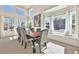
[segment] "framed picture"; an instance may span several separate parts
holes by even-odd
[[[40,27],[41,25],[41,14],[37,14],[39,15],[34,16],[34,26],[36,27]]]

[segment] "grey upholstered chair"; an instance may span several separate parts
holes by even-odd
[[[39,51],[40,53],[47,48],[47,44],[46,46],[47,41],[48,29],[45,29],[41,31],[39,42],[37,42],[39,46]],[[35,48],[37,48],[36,46]]]
[[[21,31],[21,36],[22,42],[21,40],[22,43],[20,44],[25,46],[23,47],[26,48],[26,47],[29,41],[30,43],[31,39],[27,39],[26,32],[25,28],[22,28]]]
[[[16,28],[18,35],[18,40],[16,40],[20,42],[19,43],[21,42],[21,35],[20,30],[21,32],[20,28],[21,29],[19,26],[18,28]]]
[[[45,29],[41,31],[41,37],[40,46],[40,50],[41,52],[45,49],[47,48],[47,41],[48,29]]]
[[[29,29],[33,32],[34,32],[34,28]]]
[[[24,48],[26,48],[27,41],[26,32],[25,33],[24,28],[21,28],[21,45],[24,45]]]
[[[39,28],[35,30],[38,32],[41,32],[41,29]]]

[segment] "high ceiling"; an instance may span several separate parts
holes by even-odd
[[[16,6],[27,9],[32,7],[30,6],[32,5],[16,5]]]
[[[35,15],[41,13],[46,10],[54,7],[58,5],[16,5],[19,7],[27,9],[25,10],[32,8],[33,8],[34,12],[33,10],[33,15]]]
[[[55,7],[57,5],[18,5],[16,6],[21,7],[27,9],[31,8],[44,10],[52,7]]]

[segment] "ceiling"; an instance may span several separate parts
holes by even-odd
[[[31,8],[38,9],[45,10],[52,7],[55,7],[57,5],[16,5],[16,6],[27,9]]]
[[[57,6],[58,5],[15,5],[22,8],[23,8],[27,10],[28,9],[33,8],[34,11],[33,12],[34,14],[32,15],[36,15],[41,13],[46,10]]]
[[[31,5],[17,5],[15,6],[27,9],[31,8]]]

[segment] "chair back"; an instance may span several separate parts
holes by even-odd
[[[44,42],[48,42],[47,41],[48,29],[45,29],[41,31],[41,44],[46,43]]]
[[[38,32],[41,32],[41,29],[39,28],[35,30]]]
[[[21,28],[21,37],[24,42],[27,42],[26,32],[25,28]]]
[[[47,47],[46,42],[47,44],[47,41],[48,29],[45,29],[41,31],[40,34],[40,38],[37,39],[39,40],[35,42],[38,43],[39,47],[39,52],[41,53],[43,49],[46,49]],[[36,49],[37,51],[37,48]]]
[[[19,37],[21,37],[20,29],[22,28],[19,27],[17,28],[16,29]]]
[[[41,31],[41,33],[39,45],[39,49],[40,53],[47,48],[47,41],[48,29],[45,29]]]
[[[34,28],[31,28],[31,31],[34,32]]]

